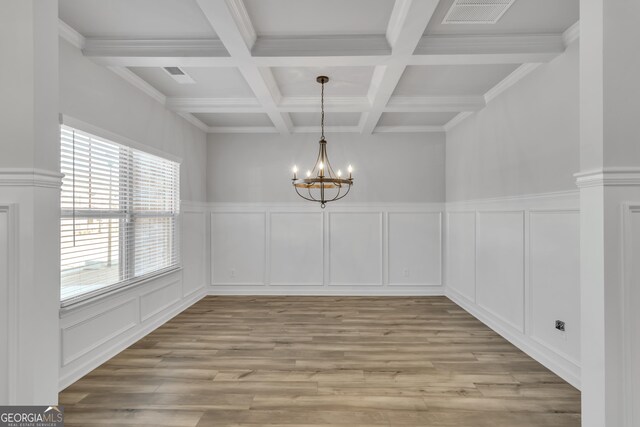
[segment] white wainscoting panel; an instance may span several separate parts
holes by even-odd
[[[624,210],[624,243],[623,254],[624,294],[625,300],[623,318],[625,347],[623,354],[624,365],[623,372],[627,373],[625,379],[625,426],[636,426],[640,424],[640,390],[638,386],[640,382],[640,340],[637,335],[640,330],[640,286],[640,265],[638,261],[640,257],[640,203],[630,205],[625,205]]]
[[[62,366],[67,365],[91,352],[91,351],[135,327],[138,322],[139,312],[137,301],[132,299],[112,304],[101,311],[84,318],[77,322],[62,328]]]
[[[576,387],[580,387],[580,303],[579,280],[579,192],[565,192],[447,203],[447,221],[446,294],[459,305],[538,361]],[[565,320],[566,332],[562,333],[555,329],[555,320]]]
[[[174,281],[160,285],[141,294],[139,299],[140,303],[140,320],[144,322],[153,317],[164,312],[167,309],[181,300],[181,280],[176,280]]]
[[[476,295],[477,303],[483,308],[521,332],[524,332],[524,212],[477,212],[477,263],[476,267],[477,275],[477,284]]]
[[[383,285],[382,258],[382,234],[383,230],[382,213],[372,212],[330,212],[329,217],[329,232],[328,236],[329,256],[329,285],[356,285],[379,286]]]
[[[531,336],[554,351],[564,354],[566,358],[578,361],[580,357],[580,308],[579,211],[531,211],[530,215],[529,232],[529,259],[531,330]],[[565,321],[565,333],[555,329],[555,320]]]
[[[322,209],[312,204],[211,204],[211,230],[210,237],[212,276],[209,290],[210,294],[233,295],[442,295],[442,204],[338,204]],[[235,269],[235,278],[229,274]]]
[[[475,258],[476,254],[476,225],[475,227],[476,216],[476,212],[449,212],[447,215],[447,258],[446,280],[447,286],[454,290],[470,301],[475,302],[476,298],[475,294],[476,290],[476,262]]]
[[[9,326],[10,322],[9,314],[10,310],[10,303],[9,296],[10,292],[9,271],[9,234],[8,209],[4,208],[0,206],[0,307],[0,343],[4,343],[0,348],[0,402],[6,405],[9,401],[10,385],[9,377],[10,369],[9,363],[11,347],[9,344],[10,336]]]
[[[441,254],[442,242],[441,213],[419,212],[389,212],[388,217],[388,251],[389,285],[441,286],[442,259]]]
[[[183,296],[188,296],[204,288],[207,282],[206,275],[208,268],[209,258],[207,254],[207,217],[207,213],[203,211],[190,211],[182,210],[182,252],[181,256],[183,267]]]
[[[270,263],[269,267],[270,285],[294,286],[299,285],[313,285],[322,286],[324,281],[323,276],[323,255],[324,251],[323,236],[323,215],[319,212],[271,212],[270,217],[270,237],[268,250]]]
[[[223,284],[248,285],[264,284],[265,280],[266,252],[266,214],[262,212],[214,212],[211,216],[211,256],[213,285]]]

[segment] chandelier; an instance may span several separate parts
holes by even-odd
[[[316,81],[321,84],[321,137],[319,143],[319,152],[312,170],[307,170],[305,178],[297,178],[298,167],[294,165],[292,183],[298,195],[306,200],[320,203],[321,208],[325,208],[326,203],[339,200],[345,197],[349,192],[353,183],[353,179],[352,174],[353,170],[351,165],[348,166],[348,178],[343,178],[341,170],[334,172],[327,155],[327,143],[324,133],[324,86],[330,79],[325,76],[318,76]]]

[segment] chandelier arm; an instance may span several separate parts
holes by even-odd
[[[341,184],[337,184],[337,192],[333,199],[330,201],[334,201],[340,198],[341,197],[339,197],[342,190],[342,186]]]
[[[309,201],[316,202],[317,200],[310,198],[308,198],[302,195],[299,191],[297,187],[294,187],[297,194],[302,198]]]
[[[346,192],[340,197],[337,198],[332,200],[332,201],[336,201],[341,199],[347,196],[347,195],[350,191],[352,185],[350,184],[347,188]]]

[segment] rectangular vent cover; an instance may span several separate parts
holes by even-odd
[[[162,68],[177,82],[183,84],[191,84],[196,82],[179,67],[171,66]]]
[[[444,19],[442,24],[495,24],[516,0],[455,0]]]
[[[180,75],[184,75],[185,73],[178,67],[164,67],[164,68],[169,74],[173,76]]]

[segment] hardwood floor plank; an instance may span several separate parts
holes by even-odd
[[[552,427],[578,427],[580,423],[580,395],[578,391],[444,297],[207,297],[64,390],[59,397],[65,409],[67,427],[107,425],[111,427],[156,426],[208,427],[213,426],[309,426]]]

